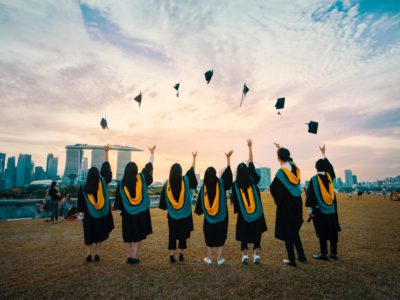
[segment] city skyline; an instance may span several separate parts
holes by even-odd
[[[369,181],[398,175],[400,168],[400,122],[400,87],[397,82],[400,77],[400,5],[398,1],[294,1],[228,1],[210,2],[77,1],[59,2],[43,1],[0,2],[1,27],[0,64],[3,71],[0,83],[2,117],[0,121],[0,150],[18,157],[19,153],[30,153],[36,164],[45,167],[47,152],[58,157],[59,174],[65,170],[65,145],[78,143],[135,145],[143,149],[157,144],[154,174],[157,180],[167,178],[172,163],[179,162],[185,171],[191,166],[191,150],[199,152],[196,172],[202,174],[210,164],[219,170],[225,166],[224,152],[233,149],[232,169],[248,158],[246,139],[253,138],[254,160],[261,166],[269,166],[273,177],[278,167],[274,141],[288,148],[302,171],[302,180],[308,180],[315,172],[315,162],[320,156],[318,146],[327,144],[327,154],[339,175],[349,168],[358,175],[358,181]],[[312,120],[320,122],[317,136],[307,133],[306,123]],[[149,160],[146,152],[133,154],[132,159],[142,166]],[[274,105],[278,97],[286,97],[286,107],[277,115]],[[204,71],[214,69],[214,75],[208,86],[204,79]],[[250,89],[240,108],[241,94],[244,82]],[[103,130],[99,124],[102,117],[107,117],[108,129]],[[141,92],[143,96],[141,106],[131,99]],[[179,99],[172,86],[180,82]]]

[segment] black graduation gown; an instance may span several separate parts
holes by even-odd
[[[84,213],[83,225],[84,233],[84,241],[86,245],[102,242],[109,238],[109,234],[114,228],[114,224],[111,207],[111,203],[109,212],[106,216],[99,218],[93,218],[90,214],[88,210],[82,186],[81,186],[78,193],[78,197],[77,210]],[[101,168],[100,174],[105,180],[106,184],[110,183],[112,179],[112,175],[111,168],[109,162],[104,162]],[[97,199],[97,193],[93,196]]]
[[[263,232],[267,231],[267,225],[265,220],[264,213],[256,220],[252,222],[246,222],[243,217],[240,208],[238,201],[238,197],[235,188],[233,188],[232,191],[231,199],[234,206],[234,214],[238,213],[236,228],[236,240],[243,242],[252,243],[259,241]],[[256,191],[261,199],[259,188],[257,186],[261,178],[256,172],[254,164],[251,161],[249,164],[250,175],[252,180],[256,187]],[[248,196],[246,190],[245,192],[246,199]]]
[[[314,188],[311,180],[307,191],[306,204],[307,207],[312,207],[314,216],[313,221],[314,227],[318,238],[324,240],[329,240],[333,242],[338,242],[338,234],[341,229],[338,218],[337,209],[337,204],[336,193],[334,199],[333,204],[335,208],[335,212],[331,214],[324,214],[316,207],[318,204],[316,197]],[[334,168],[326,158],[324,160],[327,167],[327,172],[331,177],[332,181],[335,177]],[[328,179],[326,175],[318,175],[320,178],[326,189],[328,189]]]
[[[223,221],[216,223],[209,223],[204,216],[203,231],[204,235],[206,244],[209,247],[219,247],[224,246],[225,242],[227,238],[228,222],[228,210],[226,216],[226,217]],[[221,179],[223,180],[225,192],[232,187],[233,175],[230,167],[228,166],[222,174]],[[207,188],[209,196],[210,205],[213,206],[216,191],[215,186]],[[203,214],[203,206],[199,197],[198,198],[195,209],[195,214],[199,215]]]
[[[176,220],[176,219],[171,218],[168,213],[167,215],[169,231],[170,238],[177,240],[186,239],[190,238],[190,234],[193,229],[193,221],[192,214],[185,218]],[[186,176],[188,177],[190,189],[195,189],[198,184],[196,176],[193,168],[191,168],[187,171]],[[167,205],[166,201],[167,201],[165,194],[166,184],[165,184],[162,191],[160,198],[159,208],[167,211]],[[178,200],[181,189],[181,185],[177,186],[171,186],[172,193],[176,200],[177,198]]]
[[[132,215],[127,212],[122,202],[120,190],[120,184],[119,182],[116,192],[114,207],[121,211],[122,221],[122,231],[123,241],[126,243],[137,242],[146,239],[147,235],[152,234],[152,227],[150,213],[149,209],[135,215]],[[147,186],[151,185],[153,181],[152,172],[152,166],[150,162],[141,172],[144,176]]]
[[[275,237],[280,240],[292,242],[299,232],[303,222],[303,211],[302,200],[301,196],[295,197],[289,192],[281,181],[277,177],[276,176],[270,186],[271,194],[277,207],[276,210]],[[292,165],[292,173],[295,174],[294,168]]]

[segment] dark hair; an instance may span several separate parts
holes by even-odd
[[[170,185],[173,186],[180,186],[182,178],[182,168],[180,164],[176,163],[172,165],[170,170],[169,177]]]
[[[91,167],[88,172],[87,178],[86,179],[86,183],[84,189],[85,193],[90,194],[96,194],[98,188],[98,184],[100,179],[100,175],[99,171],[97,167]]]
[[[323,159],[319,159],[319,161],[318,159],[315,165],[315,169],[316,168],[318,172],[325,172],[326,170],[326,164],[324,160]]]
[[[278,158],[283,162],[288,162],[288,161],[290,157],[290,153],[288,149],[284,148],[279,148],[277,152]]]
[[[208,167],[205,172],[204,177],[203,183],[204,181],[204,183],[207,187],[215,185],[218,180],[217,173],[216,174],[216,169],[213,167]]]
[[[238,184],[239,188],[244,189],[248,188],[251,184],[251,180],[249,168],[245,163],[240,163],[237,168],[236,179],[236,183]]]
[[[51,187],[55,187],[57,184],[56,180],[55,182],[54,180],[51,184]]]
[[[136,197],[136,177],[138,173],[138,168],[135,162],[129,162],[126,166],[124,172],[123,178],[122,179],[121,184],[127,186],[129,192],[132,197]]]

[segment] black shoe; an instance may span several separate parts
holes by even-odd
[[[132,264],[132,262],[133,258],[130,257],[126,259],[128,260],[126,261],[128,264]]]
[[[335,259],[333,260],[338,260],[338,258],[337,254],[330,254],[330,258]]]
[[[176,262],[175,257],[174,255],[170,255],[170,261],[171,263],[175,263]]]
[[[317,253],[319,254],[313,254],[313,258],[319,260],[325,260],[325,261],[329,260],[328,256],[325,254]]]
[[[100,261],[100,256],[97,254],[96,254],[94,259],[96,262]]]
[[[89,254],[86,258],[86,262],[91,262],[92,260],[92,256],[90,255]]]
[[[179,261],[182,262],[184,261],[184,258],[183,253],[180,253],[179,256]]]
[[[300,256],[299,258],[298,256],[298,261],[303,263],[307,263],[307,257],[305,256]]]
[[[140,263],[140,259],[138,258],[132,258],[132,262],[130,263],[135,264],[136,264]]]
[[[296,267],[296,262],[294,261],[292,261],[288,259],[283,259],[283,263],[291,266]]]

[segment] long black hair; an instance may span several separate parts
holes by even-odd
[[[87,178],[86,179],[86,183],[84,187],[84,192],[87,194],[92,194],[97,195],[98,185],[100,179],[100,175],[99,171],[97,167],[91,167],[88,172]]]
[[[180,164],[178,163],[176,163],[172,165],[170,170],[169,177],[170,185],[173,186],[180,186],[182,178],[182,168]]]
[[[122,185],[127,186],[129,192],[132,197],[136,197],[136,177],[138,173],[138,168],[135,162],[130,162],[126,165],[123,177],[121,183]]]
[[[318,172],[326,172],[327,170],[327,166],[324,159],[320,159],[316,162],[315,166]]]
[[[218,181],[216,170],[214,167],[208,167],[205,172],[204,177],[204,184],[207,188],[207,191],[210,203],[212,206],[216,192],[216,184]]]
[[[240,189],[246,189],[251,185],[252,181],[251,179],[249,167],[244,163],[240,163],[237,168],[236,178],[236,182]]]

